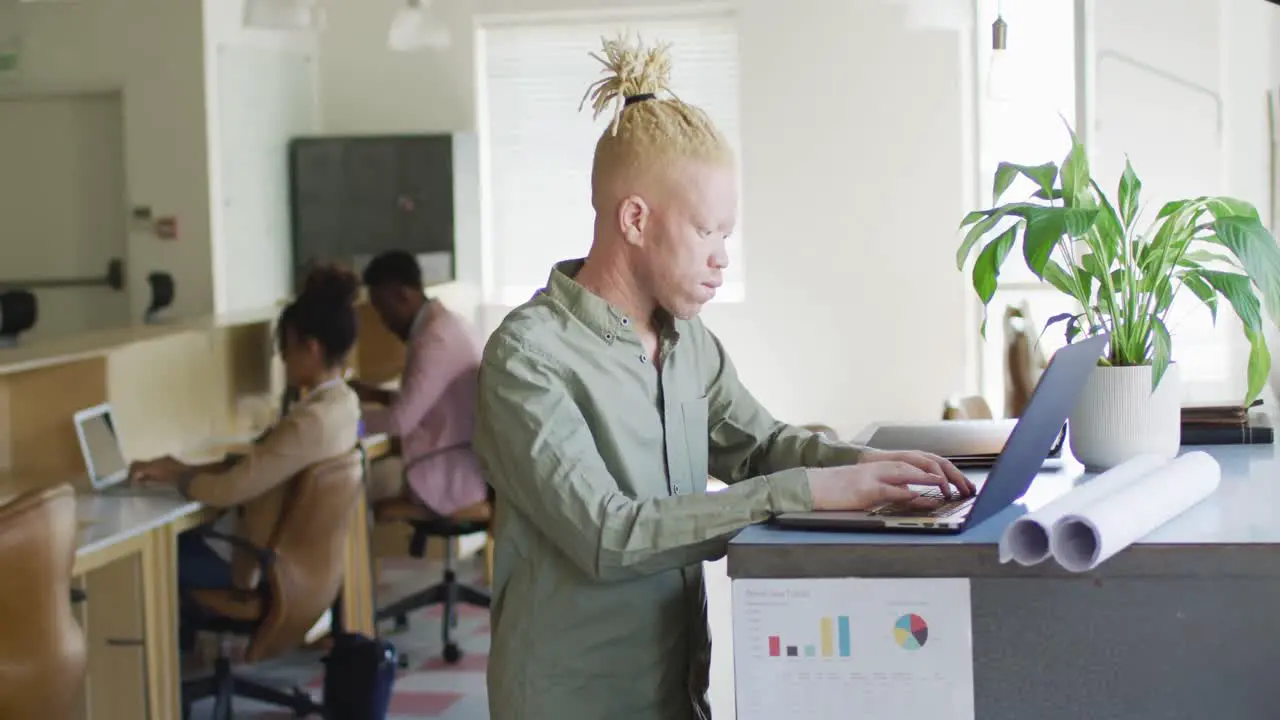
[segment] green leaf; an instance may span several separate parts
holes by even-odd
[[[999,270],[1016,238],[1016,228],[1009,228],[988,244],[980,253],[972,271],[973,286],[979,297],[984,304],[989,303],[994,295],[997,285]]]
[[[995,212],[994,208],[989,210],[970,211],[961,222],[959,226],[961,228],[966,227],[986,217],[988,217]]]
[[[987,233],[991,232],[1000,221],[1007,216],[1025,217],[1030,212],[1044,207],[1030,203],[1012,203],[986,211],[988,215],[984,218],[976,222],[966,235],[957,251],[956,260],[957,268],[962,270],[972,249]],[[972,217],[974,213],[970,213],[966,218]]]
[[[1066,208],[1064,223],[1066,234],[1072,238],[1080,238],[1085,236],[1094,226],[1099,217],[1099,210],[1095,208],[1082,209],[1078,208]]]
[[[1152,328],[1152,392],[1156,390],[1170,363],[1171,349],[1171,339],[1168,331],[1164,323],[1159,316],[1154,316]]]
[[[1261,222],[1258,210],[1252,204],[1242,200],[1228,197],[1212,197],[1204,200],[1205,208],[1217,219],[1232,217],[1243,217]]]
[[[1087,302],[1087,293],[1085,298],[1079,298],[1075,287],[1076,279],[1070,275],[1056,262],[1049,260],[1044,267],[1043,279],[1047,281],[1054,287],[1068,296],[1075,297],[1083,303]]]
[[[1044,269],[1054,249],[1064,234],[1078,237],[1088,232],[1098,215],[1098,209],[1052,207],[1038,209],[1028,214],[1026,228],[1023,238],[1023,251],[1027,266],[1037,277],[1043,277]]]
[[[1260,221],[1242,216],[1217,218],[1212,224],[1217,242],[1227,248],[1239,261],[1245,272],[1262,293],[1268,315],[1275,321],[1280,319],[1280,249],[1273,238]]]
[[[1118,257],[1123,256],[1125,238],[1126,234],[1120,217],[1102,189],[1096,182],[1091,180],[1090,183],[1099,199],[1102,210],[1095,221],[1095,226],[1098,232],[1097,242],[1090,243],[1092,249],[1100,255],[1108,266]]]
[[[1089,165],[1086,151],[1075,132],[1067,125],[1071,140],[1071,148],[1062,165],[1061,172],[1061,182],[1064,200],[1068,207],[1087,206],[1091,178]]]
[[[1217,292],[1196,272],[1185,272],[1180,278],[1183,285],[1191,291],[1209,310],[1212,321],[1216,325],[1217,302],[1218,298]]]
[[[998,165],[993,182],[993,204],[998,203],[1000,198],[1020,173],[1039,186],[1037,193],[1052,194],[1054,182],[1057,177],[1058,169],[1055,163],[1047,163],[1036,166],[1030,166],[1006,162],[1002,162]]]
[[[1189,268],[1197,269],[1201,267],[1206,263],[1222,263],[1234,268],[1240,269],[1238,263],[1235,259],[1219,253],[1215,253],[1210,251],[1197,249],[1188,251],[1182,254],[1177,263],[1178,266]]]
[[[1091,253],[1083,255],[1080,259],[1081,268],[1093,277],[1101,284],[1105,284],[1108,276],[1107,266],[1104,266],[1099,260],[1096,255]]]
[[[1251,332],[1246,330],[1246,335],[1250,342],[1250,352],[1247,369],[1248,387],[1247,394],[1244,402],[1245,406],[1251,405],[1260,394],[1267,381],[1271,365],[1271,357],[1268,344],[1261,330]]]
[[[1136,216],[1139,208],[1139,197],[1142,184],[1126,156],[1125,168],[1120,179],[1118,195],[1120,213],[1124,227],[1131,227]]]
[[[1261,304],[1254,293],[1248,275],[1215,271],[1202,271],[1203,278],[1219,293],[1228,300],[1242,324],[1244,332],[1251,346],[1247,372],[1248,386],[1246,405],[1257,398],[1266,382],[1270,369],[1270,355],[1262,328]]]
[[[1171,201],[1164,204],[1157,215],[1156,220],[1159,221],[1180,211],[1193,201],[1184,199],[1182,200]]]
[[[980,330],[981,336],[985,338],[985,329],[987,321],[986,306],[994,296],[998,283],[999,270],[1007,256],[1016,236],[1016,226],[1006,230],[989,243],[980,253],[972,271],[972,284],[984,306],[984,316]]]

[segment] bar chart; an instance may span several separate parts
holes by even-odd
[[[781,635],[767,635],[768,654],[770,657],[847,658],[851,657],[851,645],[850,618],[846,614],[834,617],[823,617],[819,619],[817,630],[818,644],[785,644]]]
[[[969,720],[973,717],[972,654],[968,581],[947,579],[805,579],[787,580],[741,579],[733,582],[733,639],[737,720],[775,720],[779,718],[895,720]]]

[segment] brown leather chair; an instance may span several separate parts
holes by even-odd
[[[0,586],[0,718],[39,718],[51,720],[70,720],[81,711],[87,662],[85,634],[72,613],[70,580],[78,530],[73,489],[67,484],[51,488],[27,492],[0,507],[0,564],[6,579]]]
[[[992,419],[993,415],[990,406],[983,397],[974,395],[956,399],[949,399],[944,403],[943,420],[986,419]]]
[[[1048,362],[1038,345],[1039,335],[1035,328],[1028,303],[1024,302],[1019,306],[1006,306],[1003,324],[1005,343],[1005,416],[1009,418],[1020,418]]]
[[[207,530],[201,531],[208,536],[245,549],[257,555],[263,579],[256,590],[223,589],[191,591],[183,598],[184,608],[198,620],[199,629],[220,634],[249,636],[244,662],[251,663],[274,657],[302,645],[307,633],[334,604],[342,583],[347,535],[364,481],[364,452],[359,448],[309,468],[293,479],[280,523],[266,548],[257,548],[244,539]],[[289,708],[299,716],[322,713],[324,708],[298,687],[287,692],[232,674],[229,659],[224,653],[217,658],[212,676],[184,681],[182,695],[184,718],[189,716],[191,704],[207,696],[215,696],[213,720],[231,720],[231,698],[237,695]]]
[[[454,538],[490,531],[494,502],[493,488],[489,487],[487,501],[463,509],[449,517],[442,517],[411,498],[394,498],[377,502],[373,508],[375,523],[405,522],[413,529],[408,555],[419,559],[424,557],[428,540],[433,537],[444,539],[444,575],[441,582],[417,592],[377,611],[376,620],[394,619],[397,631],[408,627],[408,613],[436,604],[443,604],[441,633],[444,659],[447,663],[457,662],[463,654],[451,634],[457,623],[457,604],[462,603],[485,608],[490,607],[491,597],[487,591],[464,584],[457,579],[453,546]],[[440,453],[461,449],[469,445],[458,445],[443,449],[404,464],[406,469],[413,464]],[[400,657],[401,667],[407,667],[409,660],[403,653]]]

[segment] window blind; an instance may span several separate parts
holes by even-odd
[[[523,302],[545,283],[550,268],[556,261],[585,255],[591,244],[594,215],[590,203],[590,172],[595,143],[612,118],[607,112],[592,120],[590,105],[578,110],[589,85],[601,77],[603,66],[588,53],[599,52],[602,38],[628,34],[646,41],[671,43],[672,91],[681,99],[704,108],[740,155],[738,36],[734,19],[728,12],[664,17],[628,17],[614,21],[603,18],[482,24],[479,33],[479,125],[485,165],[484,192],[486,219],[484,250],[484,289],[487,302],[509,306]],[[741,222],[727,245],[731,260],[717,301],[740,299],[744,291]]]

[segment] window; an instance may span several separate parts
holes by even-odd
[[[588,54],[599,52],[602,38],[626,34],[646,40],[670,43],[673,63],[672,90],[677,96],[706,110],[740,155],[737,27],[731,13],[701,11],[643,15],[535,16],[520,19],[482,20],[477,36],[479,119],[484,175],[483,292],[488,303],[512,307],[526,300],[545,283],[550,268],[556,261],[585,255],[591,243],[594,217],[590,202],[590,172],[595,143],[612,118],[606,114],[593,121],[590,106],[578,110],[588,86],[600,77],[601,65]],[[740,301],[743,294],[742,222],[727,244],[731,262],[716,301]]]
[[[1035,164],[1051,161],[1060,164],[1070,147],[1062,118],[1076,126],[1076,44],[1083,41],[1075,29],[1075,0],[978,0],[977,65],[979,128],[979,203],[986,208],[991,202],[991,180],[999,161]],[[1165,320],[1173,337],[1173,359],[1179,366],[1185,395],[1215,401],[1243,397],[1245,365],[1248,351],[1237,319],[1221,299],[1216,327],[1207,311],[1189,291],[1179,292]],[[1191,186],[1185,183],[1187,161],[1182,146],[1177,152],[1143,144],[1150,118],[1140,119],[1112,107],[1090,86],[1086,95],[1104,126],[1105,143],[1089,137],[1092,169],[1100,184],[1113,195],[1126,154],[1131,156],[1142,179],[1146,213],[1139,222],[1144,225],[1165,200],[1213,192],[1216,179],[1202,172]],[[999,290],[990,305],[987,333],[980,352],[982,393],[995,411],[1004,406],[1004,342],[1001,324],[1006,307],[1028,304],[1039,335],[1047,318],[1074,308],[1075,302],[1034,277],[1021,261],[1021,247],[1016,247],[1002,270]],[[1003,86],[991,91],[991,24],[999,12],[1008,24],[1008,61]],[[1040,336],[1039,349],[1047,358],[1063,343],[1062,328],[1056,326]],[[1005,200],[1028,196],[1035,188],[1022,177],[1006,193]]]
[[[1052,161],[1060,165],[1070,149],[1070,139],[1063,118],[1074,127],[1076,116],[1075,29],[1075,0],[978,0],[977,75],[979,125],[978,202],[983,208],[992,206],[992,181],[997,165],[1003,161],[1034,165]],[[1005,384],[1005,342],[1003,325],[1006,308],[1027,305],[1038,351],[1048,359],[1064,342],[1064,327],[1058,324],[1044,333],[1044,325],[1051,316],[1074,309],[1075,301],[1040,281],[1025,266],[1020,245],[1012,249],[1001,271],[999,289],[989,305],[986,335],[980,353],[982,393],[998,417],[1003,412]],[[999,13],[1008,24],[1007,61],[1004,76],[992,78],[991,25]],[[1002,195],[1002,202],[1028,197],[1036,190],[1031,182],[1021,177]]]

